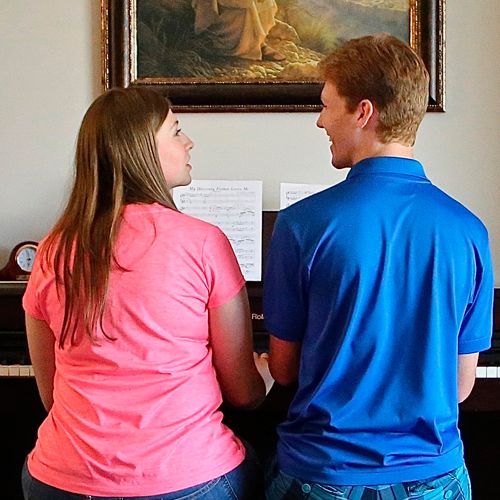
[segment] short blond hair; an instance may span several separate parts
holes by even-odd
[[[319,67],[322,78],[334,84],[339,94],[346,99],[348,108],[352,113],[361,100],[368,99],[374,104],[379,114],[379,121],[377,131],[380,140],[385,143],[396,142],[409,146],[414,144],[417,131],[427,109],[429,89],[429,75],[424,63],[417,53],[407,44],[393,36],[383,33],[350,40],[321,61]]]

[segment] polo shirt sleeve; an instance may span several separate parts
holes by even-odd
[[[264,297],[263,301],[265,325],[267,330],[274,336],[283,340],[292,341],[301,341],[304,334],[307,321],[307,302],[305,292],[304,264],[302,260],[299,242],[288,222],[284,213],[280,213],[275,224],[267,256],[267,262],[264,279]]]
[[[209,290],[208,308],[213,308],[224,304],[237,295],[237,294],[246,283],[233,250],[228,239],[220,229],[214,226],[207,236],[203,248],[203,264]]]
[[[458,347],[459,354],[468,354],[487,350],[491,345],[491,341],[493,326],[493,306],[494,288],[491,255],[486,235],[486,241],[482,248],[475,247],[476,263],[475,286],[471,295],[471,300],[467,307],[459,332]]]

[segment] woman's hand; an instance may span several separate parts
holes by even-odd
[[[269,362],[268,364],[269,355],[266,353],[261,353],[260,355],[254,351],[254,361],[257,369],[259,373],[264,381],[266,389],[266,395],[268,394],[274,384],[274,380],[271,375],[269,368]]]

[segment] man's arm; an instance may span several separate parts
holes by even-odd
[[[41,399],[44,406],[48,412],[52,406],[53,400],[54,377],[55,371],[55,356],[54,352],[55,338],[53,333],[45,321],[39,320],[34,318],[27,313],[25,317],[29,352],[35,375],[36,382]]]
[[[309,275],[299,240],[302,239],[293,231],[285,212],[280,212],[275,222],[272,236],[267,255],[267,264],[264,279],[264,295],[263,299],[265,322],[266,329],[270,332],[269,351],[269,367],[272,376],[279,385],[290,385],[298,380],[300,359],[303,334],[307,326],[308,312],[307,284]],[[274,336],[272,332],[276,332],[280,337]]]
[[[301,342],[295,342],[282,340],[270,335],[269,352],[269,366],[271,374],[275,381],[281,385],[289,385],[297,381],[299,372],[301,346]]]
[[[463,402],[470,394],[474,386],[476,375],[476,368],[477,366],[479,353],[459,355],[458,360],[458,399],[459,403]]]

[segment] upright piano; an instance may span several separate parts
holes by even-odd
[[[20,471],[25,457],[35,442],[37,429],[46,415],[37,391],[27,347],[22,299],[27,282],[12,282],[0,282],[0,395],[2,404],[0,412],[0,435],[2,446],[0,466],[5,475],[0,488],[0,497],[11,500],[22,499],[20,484]],[[498,486],[495,482],[500,459],[500,290],[496,288],[495,295],[493,344],[489,351],[480,354],[475,387],[470,397],[460,407],[460,426],[465,445],[466,457],[472,480],[475,500],[491,500],[498,497]],[[271,452],[275,441],[275,429],[277,424],[285,418],[288,405],[293,395],[293,388],[283,388],[275,385],[261,407],[251,412],[224,408],[226,423],[251,443],[263,457]],[[248,282],[247,286],[250,302],[254,335],[254,346],[256,351],[266,351],[268,344],[268,335],[265,330],[262,303],[262,282]],[[263,212],[263,264],[265,265],[265,251],[270,239],[277,212]]]

